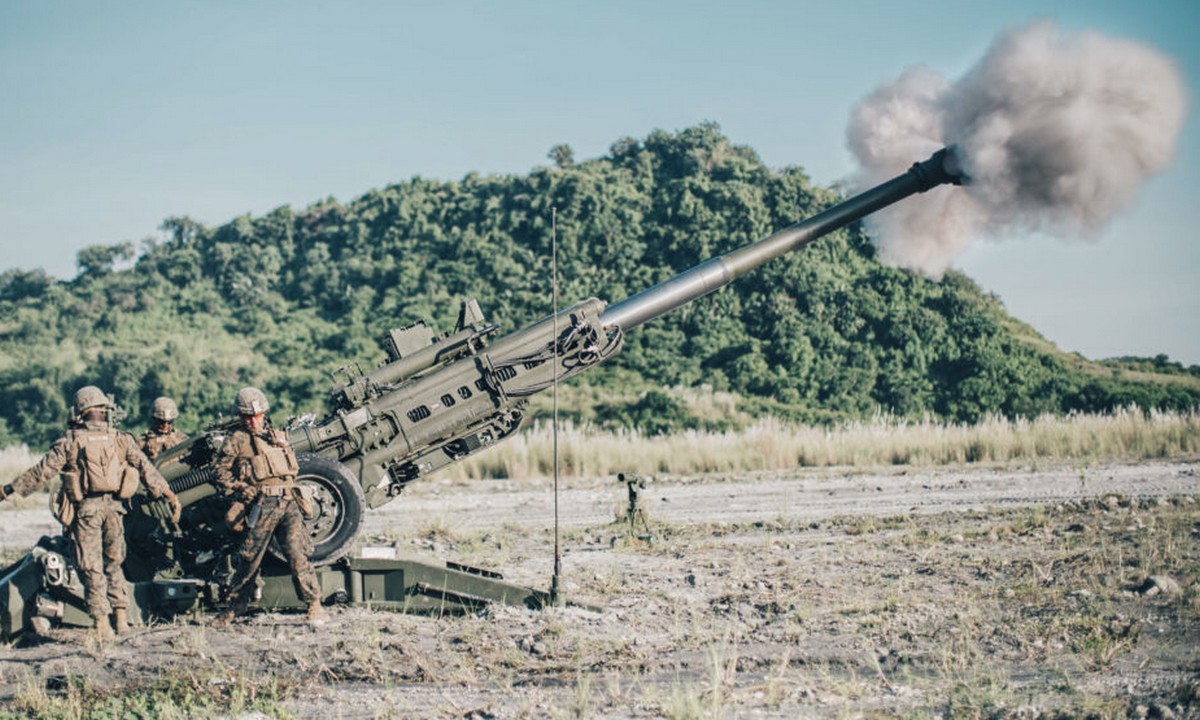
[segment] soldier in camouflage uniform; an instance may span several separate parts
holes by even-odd
[[[166,450],[179,444],[188,439],[186,435],[173,427],[173,422],[178,416],[178,409],[174,400],[166,396],[157,398],[152,404],[152,415],[153,427],[141,435],[138,440],[142,452],[151,460],[156,460],[158,456]]]
[[[305,497],[296,482],[298,464],[285,432],[269,427],[265,416],[269,406],[264,393],[248,386],[237,393],[234,410],[242,417],[243,427],[230,434],[218,452],[214,466],[216,481],[230,497],[247,505],[248,524],[235,560],[234,574],[227,588],[228,610],[217,619],[217,624],[226,625],[236,616],[246,611],[255,591],[255,582],[265,553],[272,538],[277,539],[289,564],[298,597],[308,605],[308,621],[319,625],[328,616],[321,603],[320,588],[311,564],[312,542],[304,523],[302,507],[311,511],[311,501]]]
[[[58,473],[62,475],[61,519],[66,534],[73,540],[76,564],[85,592],[85,600],[100,639],[111,639],[114,626],[118,634],[128,631],[128,590],[122,567],[125,556],[123,517],[126,511],[122,500],[131,497],[142,483],[153,497],[166,499],[170,504],[174,521],[178,521],[180,510],[179,502],[160,473],[139,449],[132,435],[116,430],[108,420],[112,402],[98,387],[86,386],[76,393],[72,426],[38,463],[0,490],[0,500],[13,493],[30,495]]]

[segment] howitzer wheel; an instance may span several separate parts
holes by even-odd
[[[339,462],[316,454],[297,453],[299,468],[297,482],[312,489],[316,515],[305,520],[313,544],[312,563],[318,566],[332,562],[347,552],[360,529],[365,506],[364,495],[357,479],[351,471]],[[286,559],[274,538],[269,547],[270,554],[280,560]]]

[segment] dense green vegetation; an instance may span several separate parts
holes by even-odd
[[[469,176],[451,183],[418,178],[367,193],[346,205],[330,199],[299,210],[286,207],[209,229],[183,217],[165,220],[162,240],[85,248],[78,254],[78,276],[65,282],[38,271],[9,270],[0,275],[0,446],[20,440],[42,448],[61,430],[74,389],[89,382],[111,391],[130,412],[129,426],[144,427],[150,401],[161,393],[180,400],[182,428],[194,431],[226,408],[240,385],[258,383],[276,402],[276,416],[323,411],[331,371],[349,362],[370,368],[382,355],[374,340],[388,329],[422,319],[446,331],[463,297],[476,297],[489,319],[508,331],[549,313],[551,214],[556,207],[561,298],[619,300],[713,256],[767,235],[839,200],[833,191],[813,186],[800,169],[770,170],[750,149],[731,144],[713,124],[619,140],[605,157],[577,164],[567,146],[552,149],[553,166],[535,169],[527,176]],[[653,431],[718,421],[699,419],[663,388],[703,386],[740,396],[739,414],[768,414],[814,422],[867,416],[881,409],[899,416],[973,421],[993,412],[1010,416],[1129,406],[1187,409],[1200,401],[1200,384],[1193,370],[1160,375],[1136,362],[1103,366],[1058,351],[960,273],[936,282],[880,264],[860,227],[839,231],[723,290],[631,333],[624,353],[581,381],[596,389],[578,396],[613,400],[566,408],[569,414],[603,423],[635,423]]]

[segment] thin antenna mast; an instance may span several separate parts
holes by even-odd
[[[559,526],[559,458],[558,425],[559,336],[558,325],[557,243],[556,206],[552,206],[551,262],[552,278],[553,351],[552,420],[553,455],[553,478],[554,550],[553,573],[551,587],[551,602],[557,606],[561,606],[564,600],[560,594],[561,564],[561,552]]]

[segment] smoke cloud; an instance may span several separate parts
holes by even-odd
[[[1097,238],[1114,214],[1131,205],[1142,182],[1169,166],[1188,105],[1183,82],[1172,61],[1152,48],[1092,32],[1064,35],[1048,20],[1000,36],[975,68],[954,83],[925,68],[910,69],[860,102],[853,111],[847,141],[863,169],[858,180],[866,187],[890,179],[944,145],[956,144],[970,184],[962,188],[941,187],[875,214],[866,220],[884,261],[939,278],[956,255],[976,237],[1033,231],[1084,239]]]

